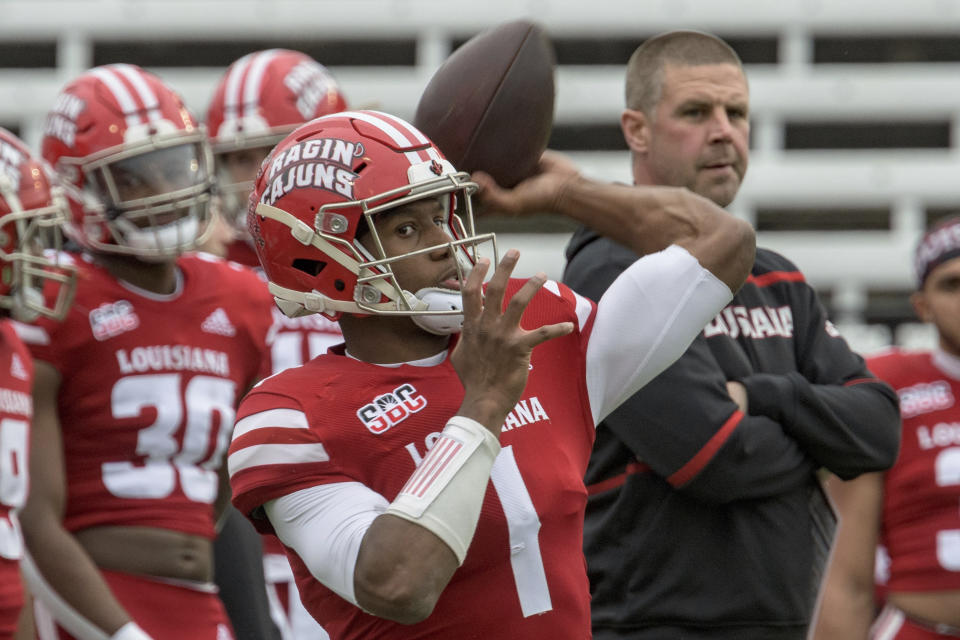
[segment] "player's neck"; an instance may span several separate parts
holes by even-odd
[[[149,292],[163,295],[173,293],[177,288],[176,264],[175,260],[158,263],[151,263],[142,261],[130,256],[101,254],[95,255],[95,261],[102,266],[117,279]]]
[[[346,315],[339,320],[347,351],[354,357],[365,362],[380,364],[390,364],[414,361],[430,357],[446,349],[449,343],[449,336],[441,336],[428,333],[419,328],[407,317],[358,317]]]

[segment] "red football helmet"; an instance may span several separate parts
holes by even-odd
[[[414,293],[402,290],[390,266],[397,261],[439,249],[440,245],[396,256],[385,255],[373,220],[378,213],[421,199],[446,197],[448,246],[456,261],[461,281],[476,258],[477,243],[491,241],[494,262],[497,254],[494,234],[477,235],[474,229],[471,196],[478,189],[465,172],[457,172],[432,142],[410,124],[397,117],[374,111],[351,111],[320,117],[298,128],[277,145],[264,162],[250,198],[247,226],[279,308],[290,317],[320,312],[337,319],[341,313],[412,316],[419,326],[439,334],[458,331],[462,317],[459,291],[431,287]],[[358,236],[365,230],[372,234],[373,253],[362,245]]]
[[[301,52],[282,49],[269,49],[248,54],[231,64],[218,84],[209,108],[206,121],[218,174],[219,190],[224,200],[224,207],[240,227],[245,223],[246,203],[260,162],[274,145],[299,125],[317,117],[346,110],[347,104],[336,82],[325,67]],[[253,151],[245,155],[234,153],[239,151]]]
[[[90,69],[65,87],[47,117],[42,145],[43,156],[67,182],[73,219],[66,231],[80,244],[94,251],[132,255],[148,260],[166,260],[196,246],[209,225],[209,201],[213,187],[212,158],[204,132],[182,102],[181,98],[157,77],[132,64],[113,64]]]
[[[0,127],[0,307],[19,320],[30,321],[40,314],[59,319],[65,315],[73,296],[75,281],[75,271],[72,266],[61,263],[60,247],[62,238],[60,228],[69,218],[67,203],[47,164],[32,156],[26,145],[10,132]],[[48,286],[53,294],[45,301],[42,291]]]

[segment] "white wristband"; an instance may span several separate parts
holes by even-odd
[[[462,564],[475,531],[494,460],[501,449],[497,437],[477,421],[461,416],[454,416],[447,423],[439,438],[388,508],[386,512],[423,526],[435,534],[448,545]]]
[[[135,622],[131,621],[124,625],[113,634],[110,638],[110,640],[153,640],[143,629],[138,626]]]

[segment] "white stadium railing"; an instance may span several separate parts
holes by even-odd
[[[749,173],[732,211],[752,221],[763,208],[889,208],[890,228],[870,231],[762,231],[759,243],[780,251],[796,262],[819,290],[829,292],[854,344],[875,345],[888,341],[924,345],[930,334],[904,327],[903,332],[863,325],[871,290],[909,290],[911,248],[927,222],[927,210],[960,207],[960,61],[936,63],[814,64],[815,38],[829,36],[952,36],[960,32],[960,0],[777,0],[679,0],[635,1],[487,0],[483,2],[425,0],[1,0],[0,5],[0,44],[56,42],[56,66],[44,69],[0,68],[0,124],[16,126],[31,145],[38,142],[45,112],[63,83],[93,63],[93,43],[115,41],[204,41],[261,40],[281,44],[286,39],[334,39],[404,38],[416,41],[416,62],[410,66],[337,66],[332,69],[354,106],[373,106],[411,118],[422,88],[456,42],[498,22],[520,17],[538,20],[555,38],[597,39],[598,45],[612,38],[640,40],[651,34],[674,28],[700,28],[729,39],[759,37],[775,39],[778,63],[747,66],[752,95],[753,148]],[[882,121],[947,123],[950,146],[938,149],[885,149],[881,151],[793,150],[784,148],[787,123]],[[562,65],[557,69],[557,125],[616,124],[622,105],[623,65]],[[151,68],[181,92],[198,114],[202,114],[222,67]],[[525,251],[521,267],[560,276],[566,233],[503,238]],[[622,151],[578,151],[573,154],[587,174],[628,182],[630,158]]]

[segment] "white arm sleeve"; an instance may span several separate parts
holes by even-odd
[[[592,413],[596,424],[629,397],[680,357],[707,323],[732,299],[733,294],[727,285],[706,269],[685,249],[674,244],[663,251],[642,257],[621,273],[601,297],[586,352],[586,378]]]
[[[316,579],[346,600],[357,606],[354,590],[354,571],[362,540],[375,518],[386,511],[389,504],[385,498],[358,482],[343,482],[310,487],[265,503],[264,508],[279,539],[295,551]]]

